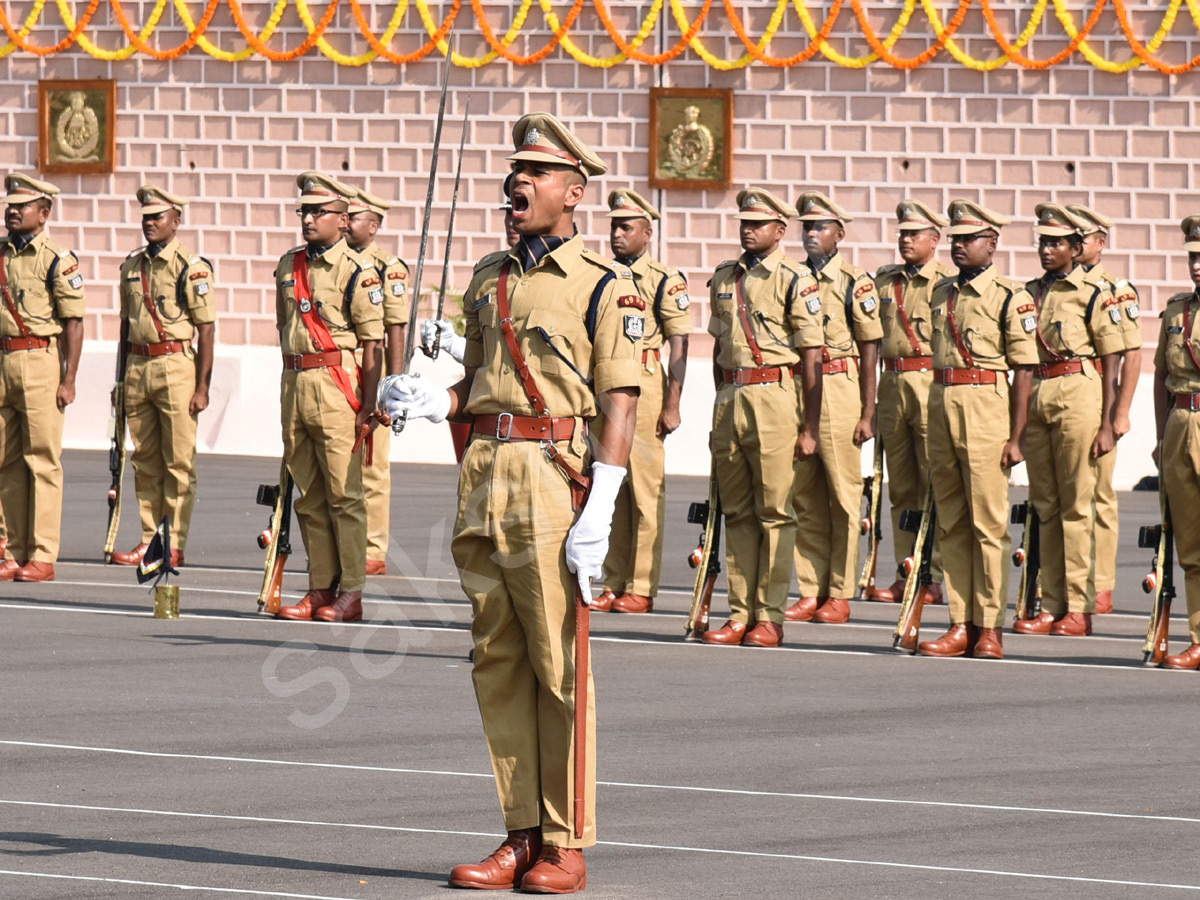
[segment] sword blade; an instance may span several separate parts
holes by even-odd
[[[469,120],[470,96],[468,96],[464,113],[453,195],[445,244],[444,262],[441,277],[436,318],[439,322],[444,317],[445,297],[450,264],[453,234],[464,152]],[[440,349],[440,330],[435,335],[434,343],[430,353],[431,359],[437,359]]]

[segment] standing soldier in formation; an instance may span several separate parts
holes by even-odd
[[[0,565],[0,581],[42,582],[55,580],[54,564],[59,554],[63,479],[61,456],[65,407],[74,401],[83,334],[83,280],[76,255],[52,241],[44,231],[59,188],[18,173],[5,178],[7,239],[0,241],[0,402],[0,505],[4,509],[8,539],[5,558]]]
[[[895,208],[898,221],[898,251],[904,263],[881,267],[875,275],[884,337],[882,344],[883,370],[878,389],[878,440],[882,440],[888,475],[888,493],[891,506],[894,555],[897,562],[911,555],[916,536],[899,528],[901,513],[907,509],[922,509],[929,482],[927,451],[928,406],[933,384],[931,306],[934,285],[954,273],[935,257],[942,229],[950,224],[944,217],[915,200],[905,199]],[[904,590],[904,577],[900,573],[889,588],[875,590],[871,599],[898,603]],[[941,556],[936,547],[930,564],[934,583],[929,587],[930,602],[941,601]]]
[[[384,252],[375,241],[375,237],[391,204],[362,190],[355,190],[348,211],[347,244],[361,256],[364,270],[362,286],[370,291],[383,291],[384,363],[387,374],[401,374],[404,365],[405,335],[409,317],[410,298],[408,292],[409,271],[407,265],[397,257]],[[373,463],[363,466],[363,486],[367,509],[368,533],[366,575],[385,575],[389,540],[391,487],[390,447],[391,441],[390,428],[374,431]],[[356,356],[361,364],[361,350]]]
[[[1119,389],[1113,415],[1114,436],[1118,440],[1130,430],[1130,412],[1140,372],[1142,340],[1138,292],[1130,281],[1112,274],[1101,262],[1101,255],[1106,247],[1108,232],[1115,224],[1113,220],[1084,206],[1073,205],[1066,208],[1083,223],[1083,248],[1079,261],[1086,271],[1104,281],[1123,314],[1122,327],[1125,348],[1119,360]],[[1115,449],[1098,460],[1097,474],[1095,524],[1095,613],[1106,614],[1112,612],[1112,593],[1116,583],[1116,562],[1119,532],[1118,499],[1113,483],[1117,454]]]
[[[129,345],[124,375],[125,409],[134,448],[132,458],[141,527],[141,543],[130,551],[112,553],[114,564],[139,565],[162,518],[168,517],[171,537],[171,566],[182,566],[197,489],[195,466],[198,414],[208,407],[213,361],[216,312],[213,300],[213,268],[210,262],[186,249],[176,237],[186,200],[150,184],[137,190],[146,245],[131,253],[120,268],[121,343]]]
[[[863,488],[861,446],[874,435],[878,355],[882,335],[875,284],[866,272],[847,261],[838,249],[852,216],[821,193],[808,190],[795,203],[803,229],[808,266],[820,287],[816,298],[805,298],[811,309],[818,298],[824,334],[823,363],[823,399],[820,407],[804,406],[802,417],[820,419],[820,455],[801,462],[796,471],[794,498],[797,521],[795,560],[801,599],[786,611],[788,620],[844,624],[850,617],[849,599],[857,587],[860,514]]]
[[[1122,325],[1124,314],[1104,281],[1078,264],[1086,224],[1058,204],[1044,203],[1036,207],[1039,255],[1046,275],[1025,285],[1036,306],[1039,365],[1035,368],[1027,438],[1029,501],[1040,522],[1040,575],[1042,610],[1037,617],[1014,622],[1014,631],[1028,634],[1089,635],[1095,602],[1093,574],[1096,482],[1099,460],[1112,452],[1116,442],[1112,421],[1116,398],[1120,356],[1125,346]]]
[[[1200,215],[1188,217],[1181,222],[1193,291],[1172,296],[1163,314],[1155,357],[1154,398],[1157,438],[1154,459],[1159,468],[1172,514],[1172,528],[1179,563],[1184,573],[1190,644],[1184,652],[1166,657],[1163,664],[1166,668],[1193,670],[1200,669],[1200,518],[1194,514],[1200,507],[1200,413],[1200,335],[1196,326],[1200,305]]]
[[[992,261],[1001,228],[1011,220],[970,201],[954,200],[948,208],[951,255],[959,273],[935,286],[933,300],[933,348],[935,379],[930,401],[928,450],[944,572],[944,588],[950,610],[950,628],[941,638],[919,644],[919,652],[928,656],[1001,658],[1011,541],[1008,530],[1008,474],[1011,467],[1022,460],[1034,365],[1039,361],[1036,342],[1037,316],[1033,299],[1019,284],[997,273]],[[1011,392],[1006,375],[1010,368],[1014,370]]]
[[[688,338],[691,328],[687,282],[681,273],[654,260],[647,251],[660,212],[632,189],[611,191],[608,200],[611,229],[610,244],[615,260],[633,271],[638,296],[621,297],[618,301],[645,310],[648,329],[642,340],[641,377],[637,427],[629,465],[629,476],[618,497],[608,557],[605,562],[604,589],[593,608],[623,613],[646,613],[652,611],[659,584],[664,533],[665,503],[665,438],[680,425],[680,399],[686,370]],[[670,360],[664,366],[660,348],[667,343]]]
[[[782,642],[784,617],[796,536],[796,513],[791,499],[797,460],[815,460],[820,440],[819,415],[807,415],[801,428],[800,409],[820,410],[822,390],[820,306],[817,282],[803,266],[785,256],[780,246],[791,210],[785,202],[762,188],[752,188],[737,194],[742,256],[719,265],[710,283],[711,318],[707,329],[716,341],[713,359],[716,390],[711,447],[727,536],[727,564],[730,619],[721,629],[702,633],[704,643],[776,647]],[[801,378],[801,398],[797,398],[795,376]]]
[[[285,459],[301,495],[294,504],[309,560],[309,589],[299,604],[280,608],[279,617],[298,620],[355,621],[361,619],[367,545],[367,516],[362,484],[362,458],[352,450],[363,425],[372,426],[375,392],[380,373],[384,288],[363,284],[378,274],[347,246],[343,235],[348,226],[347,209],[355,190],[317,172],[306,172],[296,179],[301,192],[299,211],[305,244],[284,254],[276,269],[276,315],[283,356],[281,411]],[[363,363],[360,374],[353,351],[361,343]]]

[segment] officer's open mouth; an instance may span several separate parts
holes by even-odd
[[[512,211],[514,216],[518,216],[526,212],[529,207],[529,201],[525,194],[514,192],[511,199],[512,205]]]

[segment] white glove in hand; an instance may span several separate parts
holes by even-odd
[[[420,327],[422,348],[428,353],[432,350],[436,336],[440,334],[440,348],[446,351],[457,363],[461,364],[465,355],[466,342],[465,338],[457,334],[451,322],[444,319],[439,320],[427,320],[422,322]]]
[[[405,374],[388,377],[381,382],[378,394],[378,406],[394,420],[404,413],[409,418],[424,418],[436,423],[443,422],[449,413],[451,401],[449,391],[424,381],[419,375]]]
[[[590,579],[600,580],[603,576],[603,566],[608,550],[610,533],[617,495],[626,474],[626,468],[595,462],[592,468],[592,483],[587,502],[567,537],[566,548],[566,563],[570,572],[576,573],[584,602],[590,605],[592,601]]]

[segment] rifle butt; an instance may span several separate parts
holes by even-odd
[[[273,616],[278,613],[281,605],[282,585],[284,572],[288,556],[282,553],[278,553],[275,558],[270,575],[258,599],[258,611],[263,614]]]
[[[893,649],[911,655],[917,653],[923,610],[926,603],[927,587],[923,585],[918,588],[914,600],[899,624],[898,633],[894,638]]]
[[[700,636],[709,630],[709,626],[711,603],[716,580],[716,573],[712,573],[707,578],[703,590],[700,603],[692,619],[691,617],[685,627],[685,641],[698,641]]]
[[[1161,667],[1168,653],[1169,637],[1170,601],[1165,599],[1158,613],[1150,645],[1150,649],[1144,652],[1143,665],[1147,667]]]

